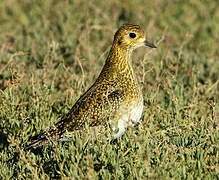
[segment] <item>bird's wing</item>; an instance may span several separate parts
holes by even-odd
[[[40,146],[49,142],[49,140],[60,139],[65,131],[69,131],[78,130],[83,128],[87,125],[89,126],[106,125],[108,120],[112,118],[116,111],[119,107],[121,103],[123,98],[124,92],[118,88],[116,84],[103,84],[105,83],[99,85],[91,87],[85,94],[81,96],[68,113],[64,116],[54,126],[49,128],[43,132],[31,138],[31,142],[26,146],[26,149],[34,148]]]
[[[99,125],[107,123],[106,122],[109,118],[113,118],[114,112],[115,111],[117,110],[121,103],[123,98],[123,91],[119,89],[116,85],[102,84],[102,85],[91,87],[75,104],[66,116],[63,117],[60,122],[56,123],[58,124],[56,125],[63,124],[63,128],[69,131],[80,129],[84,127],[86,125],[91,126],[95,126]]]

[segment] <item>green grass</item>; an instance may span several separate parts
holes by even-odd
[[[0,147],[0,179],[42,179],[70,177],[76,179],[219,179],[219,45],[219,4],[217,0],[168,1],[115,1],[102,1],[98,0],[80,1],[7,0],[0,2]],[[129,129],[120,142],[114,146],[109,143],[110,129],[103,129],[95,136],[89,129],[85,132],[76,132],[71,142],[46,147],[40,152],[26,152],[21,145],[27,142],[28,138],[57,121],[63,114],[67,112],[78,98],[92,83],[100,71],[112,41],[113,35],[117,28],[125,22],[134,22],[141,25],[146,30],[148,38],[159,44],[158,48],[152,51],[148,49],[141,48],[134,53],[133,60],[134,68],[143,88],[145,109],[142,123],[136,129]]]

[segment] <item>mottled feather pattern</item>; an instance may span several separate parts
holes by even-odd
[[[143,109],[143,98],[141,88],[138,83],[131,65],[131,55],[133,50],[137,47],[143,46],[145,41],[145,35],[143,30],[138,25],[126,24],[119,28],[119,29],[115,34],[112,46],[103,68],[99,76],[94,83],[78,100],[67,114],[58,122],[52,127],[46,130],[40,135],[36,136],[35,139],[31,142],[29,148],[39,144],[43,144],[50,139],[55,140],[60,139],[66,131],[82,130],[87,125],[92,127],[101,125],[105,126],[107,124],[114,126],[114,129],[119,129],[113,138],[118,138],[122,136],[130,122],[137,123],[140,119]],[[134,38],[130,37],[130,33],[135,33]]]

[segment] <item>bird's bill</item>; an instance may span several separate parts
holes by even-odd
[[[152,48],[157,48],[154,44],[146,40],[144,42],[145,47],[146,46]]]

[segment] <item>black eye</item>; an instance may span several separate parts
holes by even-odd
[[[134,39],[136,36],[136,34],[134,33],[129,33],[129,37]]]

